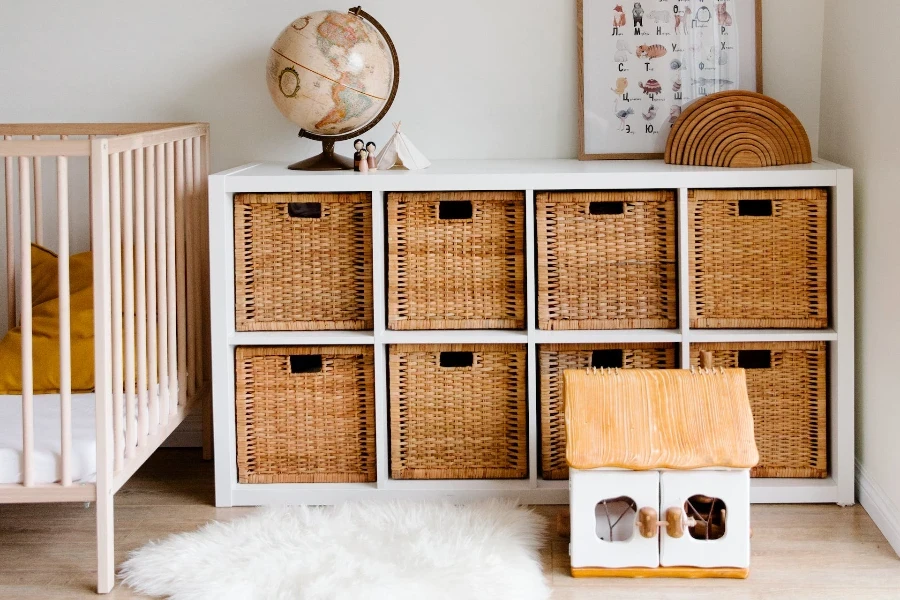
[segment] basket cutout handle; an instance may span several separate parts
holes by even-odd
[[[768,369],[772,368],[772,352],[769,350],[738,350],[738,368],[747,369]]]
[[[441,368],[466,368],[474,366],[474,352],[454,352],[448,351],[446,352],[440,352],[439,363]]]
[[[591,367],[596,368],[624,368],[624,351],[621,349],[606,349],[604,350],[593,350],[591,357]]]
[[[594,216],[617,215],[622,215],[625,211],[625,202],[589,202],[589,214]]]
[[[290,361],[291,374],[302,374],[321,373],[323,369],[323,357],[320,355],[292,355],[289,357]]]
[[[322,217],[321,203],[317,202],[293,202],[288,204],[288,214],[290,218],[307,219],[318,219]]]
[[[473,218],[473,206],[472,201],[462,200],[441,200],[439,204],[438,216],[440,220],[465,220]]]
[[[769,217],[773,216],[773,200],[738,200],[738,216],[761,217]]]

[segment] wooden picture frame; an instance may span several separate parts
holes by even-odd
[[[762,0],[602,0],[576,0],[579,67],[579,160],[640,159],[662,159],[664,155],[667,133],[684,106],[678,102],[688,103],[697,97],[725,89],[746,89],[763,93],[762,36]],[[604,35],[598,44],[598,33],[585,30],[591,28],[611,28],[616,44],[612,57],[594,50],[601,43],[605,51],[611,50],[609,36]],[[711,67],[699,59],[706,27],[714,43],[703,56],[709,56],[716,66]],[[686,90],[680,94],[682,71],[691,74],[694,98],[685,98]],[[677,36],[690,36],[691,46],[668,55],[668,49],[686,38]],[[678,12],[698,5],[702,7],[694,11],[702,18],[686,18]],[[716,50],[727,36],[737,37],[737,43],[722,51]],[[603,98],[604,86],[614,93],[613,107],[607,107],[608,97]],[[613,12],[626,22],[621,31],[614,25]],[[633,47],[635,41],[642,41],[645,51],[641,57]],[[645,72],[629,66],[642,58]],[[596,65],[604,57],[616,69]],[[649,77],[655,72],[666,85],[665,91],[657,80]],[[585,60],[586,44],[591,46],[592,54]],[[730,30],[733,21],[729,9],[739,17]],[[712,88],[702,87],[705,80],[715,84]],[[730,80],[719,75],[734,72]],[[594,69],[591,76],[586,76],[586,68]],[[749,31],[752,44],[744,41]],[[635,134],[626,138],[622,133]],[[662,12],[672,12],[667,18]],[[639,109],[647,105],[645,113]],[[732,66],[727,65],[731,55]],[[660,44],[665,40],[668,48]]]

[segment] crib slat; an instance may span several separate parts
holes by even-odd
[[[209,248],[208,196],[209,154],[209,134],[201,136],[201,154],[200,167],[201,195],[199,211],[201,216],[201,250],[202,296],[201,305],[203,306],[201,336],[201,349],[206,347],[210,338],[210,313],[209,274],[208,254]],[[203,458],[211,461],[213,450],[213,417],[211,393],[205,393],[203,405]],[[208,352],[203,356],[204,376],[204,383],[211,382],[211,356]]]
[[[204,380],[202,349],[202,322],[203,318],[202,285],[203,275],[201,271],[202,234],[201,209],[202,204],[200,175],[201,141],[198,137],[191,140],[190,178],[192,182],[190,220],[192,228],[199,232],[195,243],[190,244],[192,280],[193,284],[189,293],[191,298],[190,303],[195,306],[193,317],[189,322],[189,335],[195,347],[193,352],[195,369],[193,375],[195,395],[201,393]]]
[[[43,234],[43,204],[42,181],[42,170],[41,157],[34,155],[33,160],[34,190],[34,218],[35,240],[37,244],[42,245],[44,237]],[[32,135],[33,141],[40,141],[40,135]]]
[[[123,161],[123,208],[121,225],[124,274],[124,355],[125,389],[125,458],[130,458],[134,455],[137,439],[135,407],[135,389],[136,385],[135,362],[135,351],[134,242],[133,218],[134,184],[133,161],[131,151],[120,153]]]
[[[136,322],[137,326],[137,383],[138,403],[137,445],[140,449],[145,446],[148,429],[147,397],[148,387],[147,364],[147,317],[146,272],[145,203],[144,159],[144,149],[135,150],[134,162],[135,226],[135,249],[136,253],[135,294],[137,302]]]
[[[169,386],[170,390],[168,408],[169,414],[174,414],[177,409],[178,400],[181,393],[179,388],[181,371],[178,370],[181,359],[179,355],[181,350],[178,339],[178,319],[182,306],[178,301],[178,294],[176,264],[180,261],[176,260],[176,204],[175,181],[175,143],[166,143],[166,204],[167,226],[167,265],[166,269],[168,298],[167,299],[169,367]]]
[[[110,226],[112,338],[113,419],[114,445],[114,472],[120,471],[123,465],[124,445],[124,426],[123,403],[124,373],[122,358],[123,348],[123,328],[122,259],[122,246],[121,225],[122,221],[120,159],[120,154],[109,154],[110,166]]]
[[[201,178],[201,137],[192,139],[192,167],[191,178],[193,182],[191,205],[191,218],[192,228],[198,231],[198,238],[196,243],[191,244],[193,281],[190,304],[196,307],[193,318],[190,322],[190,336],[194,343],[195,368],[194,375],[194,384],[195,394],[201,393],[205,379],[203,348],[203,322],[205,313],[203,299],[203,281],[204,275],[202,270],[203,242],[203,224],[202,215],[204,203],[204,199],[201,194],[203,189]]]
[[[192,401],[196,393],[198,380],[198,366],[196,358],[197,345],[195,339],[196,334],[195,327],[196,319],[199,307],[197,303],[199,299],[194,293],[197,276],[195,272],[195,254],[196,243],[179,245],[180,252],[184,253],[184,257],[186,276],[186,288],[185,293],[188,300],[183,304],[185,308],[186,326],[181,330],[186,336],[186,372],[187,376],[186,389],[187,398]],[[195,194],[193,138],[184,140],[184,186],[182,190],[182,220],[188,223],[192,231],[196,231],[198,225],[194,217],[196,201]]]
[[[59,320],[60,352],[61,454],[61,484],[69,487],[72,483],[71,379],[71,311],[70,304],[69,239],[68,162],[68,158],[60,156],[57,160],[57,192],[58,234]],[[60,139],[66,139],[65,135]]]
[[[22,396],[23,466],[23,482],[26,487],[34,486],[34,470],[33,463],[34,441],[33,384],[32,294],[31,287],[31,232],[29,170],[27,157],[19,157],[20,242],[22,283],[20,291],[21,317]]]
[[[7,325],[8,329],[14,328],[16,323],[16,281],[15,258],[15,237],[14,204],[15,200],[14,189],[14,174],[13,157],[9,156],[5,158],[5,201],[6,209],[5,213],[6,223],[6,279],[7,301]],[[11,140],[13,137],[6,135],[3,140]]]
[[[94,247],[93,224],[93,210],[94,208],[92,200],[89,204],[89,231],[90,247],[92,251]],[[89,198],[93,199],[93,189],[94,183],[93,178],[89,176],[88,179],[88,190]],[[88,157],[88,173],[92,172],[93,157],[94,155],[92,151]],[[97,136],[89,134],[88,138],[89,144]]]
[[[156,265],[157,257],[156,224],[156,155],[154,146],[146,149],[146,160],[145,164],[146,204],[147,290],[147,318],[149,394],[148,407],[149,435],[157,435],[159,421],[159,376],[157,359],[158,355],[157,320],[157,273]]]
[[[157,180],[156,184],[157,200],[157,296],[159,354],[160,416],[158,421],[162,426],[168,423],[169,384],[168,303],[168,243],[166,177],[166,170],[165,147],[161,145],[156,145]]]

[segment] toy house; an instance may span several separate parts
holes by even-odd
[[[750,545],[749,503],[750,469],[759,462],[744,369],[654,370],[567,370],[564,375],[567,460],[570,470],[571,539],[570,550],[572,576],[580,577],[711,577],[746,578],[749,569]]]

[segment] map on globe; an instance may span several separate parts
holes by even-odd
[[[274,101],[284,116],[307,131],[322,135],[339,135],[359,129],[377,116],[389,98],[394,76],[393,60],[390,49],[380,32],[362,17],[348,13],[333,11],[320,11],[301,17],[286,27],[271,47],[266,70],[268,87]]]

